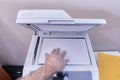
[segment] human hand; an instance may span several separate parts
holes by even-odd
[[[69,60],[68,59],[64,59],[64,57],[66,53],[66,51],[64,51],[61,53],[60,54],[60,50],[58,47],[57,49],[53,49],[51,53],[51,54],[46,53],[45,56],[45,66],[50,69],[47,70],[50,70],[51,74],[53,74],[57,72],[60,72],[62,69],[63,71],[63,69],[68,62]]]
[[[34,72],[33,73],[22,78],[19,80],[48,80],[54,73],[59,72],[62,70],[63,70],[63,69],[66,64],[66,62],[67,64],[69,60],[68,59],[64,59],[64,57],[66,53],[64,50],[60,55],[59,52],[60,51],[59,48],[56,49],[53,49],[52,53],[51,51],[51,54],[46,53],[45,58],[45,64],[41,67],[39,68]]]

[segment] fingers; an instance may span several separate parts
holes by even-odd
[[[58,47],[57,49],[53,49],[51,53],[51,54],[58,55],[60,51],[60,49]]]
[[[59,48],[55,49],[53,49],[51,53],[51,54],[55,54],[55,55],[59,54]],[[46,58],[50,55],[48,53],[45,53],[45,58]]]
[[[63,62],[64,66],[69,62],[69,59],[65,59]]]
[[[61,54],[61,58],[63,59],[66,54],[66,51],[63,51]]]
[[[53,49],[51,53],[52,54],[56,52],[56,49]]]
[[[60,53],[60,49],[58,47],[57,49],[53,49],[51,53],[52,54],[56,55],[61,55],[59,56],[63,59],[66,54],[66,51],[64,51],[60,54],[58,53]]]
[[[56,50],[56,54],[59,54],[60,53],[60,49],[58,47]]]
[[[45,53],[45,58],[48,58],[49,54],[47,53]]]
[[[63,65],[65,66],[69,61],[69,59],[64,59],[65,55],[66,55],[66,51],[63,51],[61,55],[61,58],[65,60],[63,60]]]

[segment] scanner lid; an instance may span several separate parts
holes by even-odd
[[[18,12],[16,23],[20,24],[34,31],[87,31],[100,25],[105,24],[106,24],[106,21],[103,19],[75,19],[70,16],[63,10],[22,10]]]

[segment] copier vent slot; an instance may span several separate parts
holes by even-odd
[[[32,66],[35,62],[35,61],[37,54],[38,47],[39,45],[40,37],[38,37],[36,43],[35,50],[34,51],[34,55],[32,61]]]

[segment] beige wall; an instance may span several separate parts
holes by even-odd
[[[24,64],[25,59],[30,42],[32,34],[32,31],[30,31],[27,29],[22,27],[15,23],[16,19],[17,12],[22,9],[62,9],[69,13],[72,17],[79,18],[105,18],[107,21],[107,25],[102,26],[93,30],[89,32],[90,37],[93,47],[94,51],[99,50],[116,50],[120,51],[120,9],[120,0],[0,0],[0,64],[5,64],[20,65]]]

